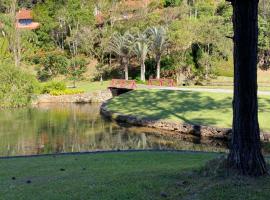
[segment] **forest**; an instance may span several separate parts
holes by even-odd
[[[233,47],[232,8],[230,4],[224,0],[163,0],[133,1],[109,0],[12,0],[1,0],[0,5],[0,80],[6,84],[0,84],[0,98],[12,105],[22,105],[29,101],[30,95],[20,95],[19,99],[16,94],[29,94],[46,92],[51,87],[66,87],[61,83],[72,82],[74,88],[78,81],[84,80],[91,81],[108,80],[114,78],[134,79],[141,83],[150,78],[172,78],[180,85],[202,85],[219,76],[233,77]],[[262,0],[260,4],[259,19],[259,56],[258,67],[262,70],[268,70],[270,66],[270,1]],[[20,29],[16,26],[17,14],[22,9],[31,10],[34,21],[39,23],[39,28],[32,30]],[[45,83],[47,87],[40,89],[40,85]]]

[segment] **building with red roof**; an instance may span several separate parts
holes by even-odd
[[[39,23],[35,22],[33,22],[33,20],[32,11],[30,10],[24,9],[19,10],[16,14],[16,22],[17,20],[16,24],[17,28],[22,29],[27,29],[32,30],[37,29],[40,25]]]

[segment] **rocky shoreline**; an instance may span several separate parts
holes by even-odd
[[[54,96],[47,94],[38,96],[32,103],[32,105],[36,105],[44,103],[101,103],[106,101],[112,98],[112,94],[110,90],[101,90],[99,91],[98,91],[86,93],[71,95],[66,95]]]
[[[101,114],[106,117],[112,120],[114,120],[118,122],[122,122],[137,126],[149,127],[150,128],[155,128],[163,130],[175,132],[176,134],[193,135],[193,136],[217,139],[226,140],[230,140],[231,138],[232,130],[227,128],[220,128],[208,126],[204,126],[189,124],[188,123],[174,122],[163,120],[155,120],[147,118],[140,118],[136,116],[128,115],[123,115],[123,114],[111,111],[108,109],[107,105],[109,101],[105,101],[101,106],[100,111]],[[264,142],[270,142],[270,133],[261,133],[261,140]]]

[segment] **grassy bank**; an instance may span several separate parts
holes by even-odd
[[[270,181],[268,177],[256,179],[246,178],[244,179],[224,177],[209,177],[200,175],[191,171],[200,169],[206,162],[218,156],[217,154],[162,152],[134,152],[132,153],[114,153],[61,156],[54,156],[30,158],[19,158],[4,160],[0,160],[0,199],[7,200],[13,199],[28,200],[39,200],[48,199],[52,200],[65,199],[89,199],[93,200],[97,199],[108,200],[114,199],[121,200],[132,199],[136,200],[153,199],[214,199],[218,200],[233,199],[254,199],[269,199],[270,195],[269,191],[270,185]]]
[[[177,91],[155,90],[137,90],[132,92],[122,95],[111,100],[108,105],[108,108],[112,111],[118,112],[123,114],[127,114],[156,119],[162,119],[166,120],[193,123],[201,125],[210,125],[224,128],[231,127],[232,117],[232,111],[231,107],[232,103],[232,95],[230,94],[217,93],[199,92]],[[259,101],[259,119],[262,131],[270,131],[270,96],[260,96]]]
[[[105,81],[101,82],[97,81],[97,82],[84,81],[80,81],[76,83],[76,89],[78,89],[82,90],[86,92],[91,92],[101,90],[106,90],[110,83],[110,81]],[[67,86],[71,86],[74,84],[71,82],[66,82]]]

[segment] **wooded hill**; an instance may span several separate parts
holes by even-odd
[[[156,77],[157,47],[152,36],[147,35],[149,30],[157,30],[162,27],[165,31],[162,35],[164,41],[163,50],[160,55],[161,77],[170,77],[176,79],[180,82],[187,81],[194,83],[200,83],[219,75],[224,76],[232,76],[233,70],[232,40],[233,36],[231,19],[232,11],[231,4],[222,0],[172,0],[132,1],[102,0],[98,1],[92,0],[31,0],[25,1],[5,0],[0,2],[0,22],[1,36],[0,55],[1,63],[14,61],[14,51],[18,57],[21,66],[35,72],[36,77],[43,82],[61,76],[73,79],[95,79],[117,77],[124,77],[123,53],[111,48],[112,44],[121,45],[120,40],[114,40],[116,34],[120,37],[129,34],[134,37],[134,44],[127,57],[128,77],[135,79],[140,79],[141,55],[144,55],[145,71],[146,78]],[[260,7],[259,26],[260,30],[259,41],[259,68],[268,69],[270,65],[270,1],[260,1]],[[19,34],[14,34],[14,11],[18,11],[22,8],[31,9],[35,21],[40,22],[40,27],[33,31],[21,30]],[[144,48],[137,48],[142,46],[142,36],[146,35],[143,41]]]

